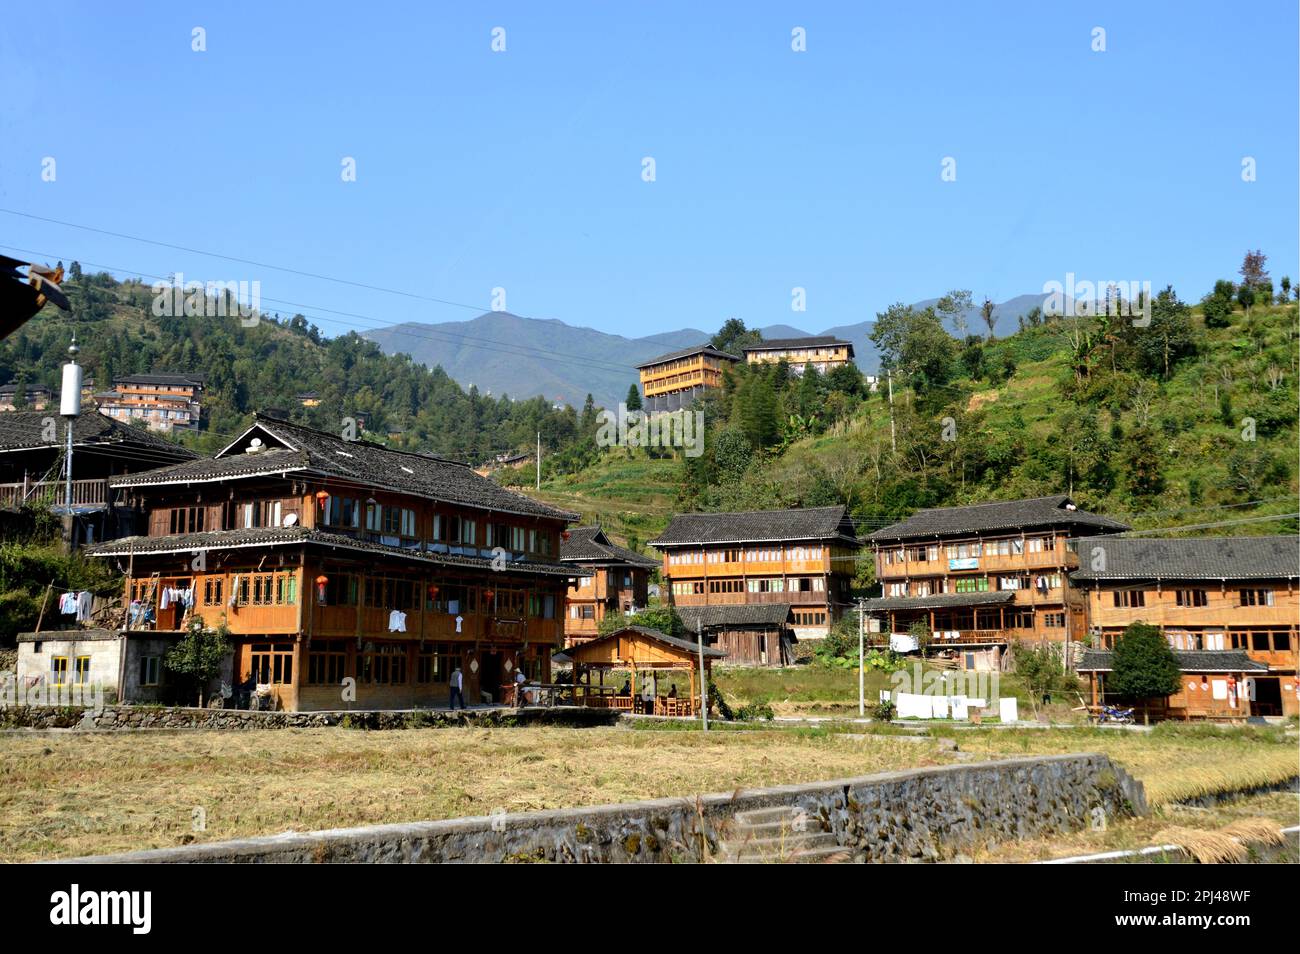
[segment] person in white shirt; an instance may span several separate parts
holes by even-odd
[[[458,664],[454,669],[450,676],[450,707],[454,710],[458,701],[462,709],[466,708],[463,692],[463,672]]]
[[[524,692],[524,684],[526,681],[526,677],[522,669],[516,670],[515,680],[515,703],[517,708],[521,708],[525,705]]]

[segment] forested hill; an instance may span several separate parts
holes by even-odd
[[[178,438],[202,451],[214,451],[248,422],[253,411],[280,407],[294,419],[331,431],[340,431],[342,418],[365,414],[367,438],[400,442],[403,447],[475,463],[501,452],[533,447],[539,430],[548,453],[571,452],[579,434],[580,415],[571,408],[557,410],[541,398],[515,402],[504,395],[488,397],[462,387],[439,368],[430,370],[402,355],[386,356],[377,345],[352,333],[328,339],[300,316],[281,319],[263,317],[254,327],[245,327],[238,317],[158,317],[153,314],[153,290],[140,282],[119,282],[109,275],[84,273],[74,265],[71,279],[63,284],[74,306],[70,314],[49,307],[0,344],[0,383],[50,386],[56,393],[71,334],[76,334],[82,364],[100,392],[110,389],[113,377],[146,371],[206,373],[206,430],[199,435]],[[299,394],[318,391],[320,407],[303,408]],[[594,407],[585,408],[590,430],[594,430]]]

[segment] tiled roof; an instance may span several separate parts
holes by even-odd
[[[166,385],[201,386],[205,383],[206,375],[202,373],[182,373],[178,374],[162,373],[144,373],[113,377],[113,381],[115,385],[120,383]]]
[[[154,537],[137,536],[118,539],[85,548],[85,553],[95,557],[118,557],[186,553],[210,550],[228,550],[245,548],[308,545],[400,558],[441,567],[486,570],[492,569],[492,558],[475,549],[474,555],[434,552],[427,544],[419,548],[406,548],[297,526],[215,531]],[[520,573],[566,577],[590,575],[581,568],[558,563],[517,560],[507,562],[504,573]]]
[[[650,628],[632,625],[603,636],[597,637],[581,644],[584,647],[615,639],[628,632],[633,632],[657,642],[693,653],[699,653],[699,647],[696,641],[671,636]],[[704,657],[713,658],[726,657],[726,652],[706,645],[703,649]],[[572,661],[572,650],[553,655],[552,662],[568,663]]]
[[[1003,591],[937,594],[923,597],[891,597],[868,599],[863,601],[866,610],[891,610],[936,609],[1009,604],[1014,601],[1015,591]]]
[[[194,452],[143,429],[117,422],[93,409],[86,409],[74,420],[73,429],[74,449],[91,447],[109,450],[115,446],[129,447],[134,451],[149,451],[158,462],[191,460],[197,456]],[[13,411],[0,413],[0,451],[14,451],[44,448],[64,448],[66,439],[66,421],[55,415],[57,423],[57,437],[52,441],[46,438],[51,411]],[[140,465],[133,453],[131,464]]]
[[[1292,579],[1300,577],[1300,536],[1228,537],[1162,539],[1158,538],[1122,538],[1106,536],[1080,539],[1078,543],[1080,566],[1071,576],[1077,580],[1135,579],[1156,580],[1205,580]]]
[[[1075,527],[1101,531],[1120,531],[1130,529],[1124,524],[1107,517],[1076,509],[1068,495],[1061,494],[1044,497],[952,507],[921,509],[905,520],[869,534],[868,539],[875,541],[922,539],[977,532],[1056,527]]]
[[[638,369],[645,368],[701,353],[710,356],[735,361],[741,361],[740,357],[717,349],[706,343],[698,346],[686,348],[664,354],[635,366]]]
[[[840,346],[848,347],[850,358],[853,354],[853,347],[851,342],[831,336],[811,336],[807,337],[782,339],[769,339],[742,349],[744,353],[774,350],[784,350]]]
[[[829,507],[729,513],[694,513],[676,515],[658,539],[648,542],[659,548],[696,544],[765,542],[838,539],[851,544],[857,544],[852,521],[843,505]]]
[[[565,562],[592,563],[629,563],[649,570],[659,566],[659,561],[611,543],[600,526],[593,526],[572,528],[569,532],[569,539],[561,541],[559,559]]]
[[[367,441],[348,441],[322,431],[259,414],[256,423],[215,456],[114,480],[114,488],[200,483],[264,474],[292,472],[342,479],[362,485],[449,503],[494,511],[575,521],[579,515],[552,507],[476,474],[468,465],[420,454],[390,449]],[[265,449],[249,454],[245,449],[255,437],[261,440]]]
[[[1227,673],[1248,672],[1268,672],[1269,668],[1266,664],[1250,659],[1246,652],[1241,650],[1173,651],[1180,669],[1183,673],[1222,672]],[[1113,652],[1087,649],[1077,670],[1107,672],[1112,671]]]
[[[701,626],[706,630],[719,628],[763,626],[778,626],[787,622],[792,605],[785,603],[756,603],[746,604],[695,606],[680,606],[675,608],[689,631],[694,631]]]

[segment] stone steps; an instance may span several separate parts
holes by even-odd
[[[782,806],[749,810],[735,814],[732,834],[719,847],[717,861],[724,863],[822,863],[852,860],[850,850],[838,845],[834,833],[822,831],[819,821],[789,807]]]

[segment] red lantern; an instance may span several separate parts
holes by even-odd
[[[494,595],[494,591],[490,589],[483,590],[484,599],[487,601],[491,601]]]
[[[318,602],[324,605],[326,597],[326,588],[328,581],[328,576],[321,575],[315,578],[315,582],[317,587],[317,592]]]
[[[567,530],[563,530],[561,536],[564,541],[568,541],[571,536],[571,532]]]
[[[315,496],[318,501],[322,502],[330,497],[330,494],[327,492],[322,490],[317,492]]]

